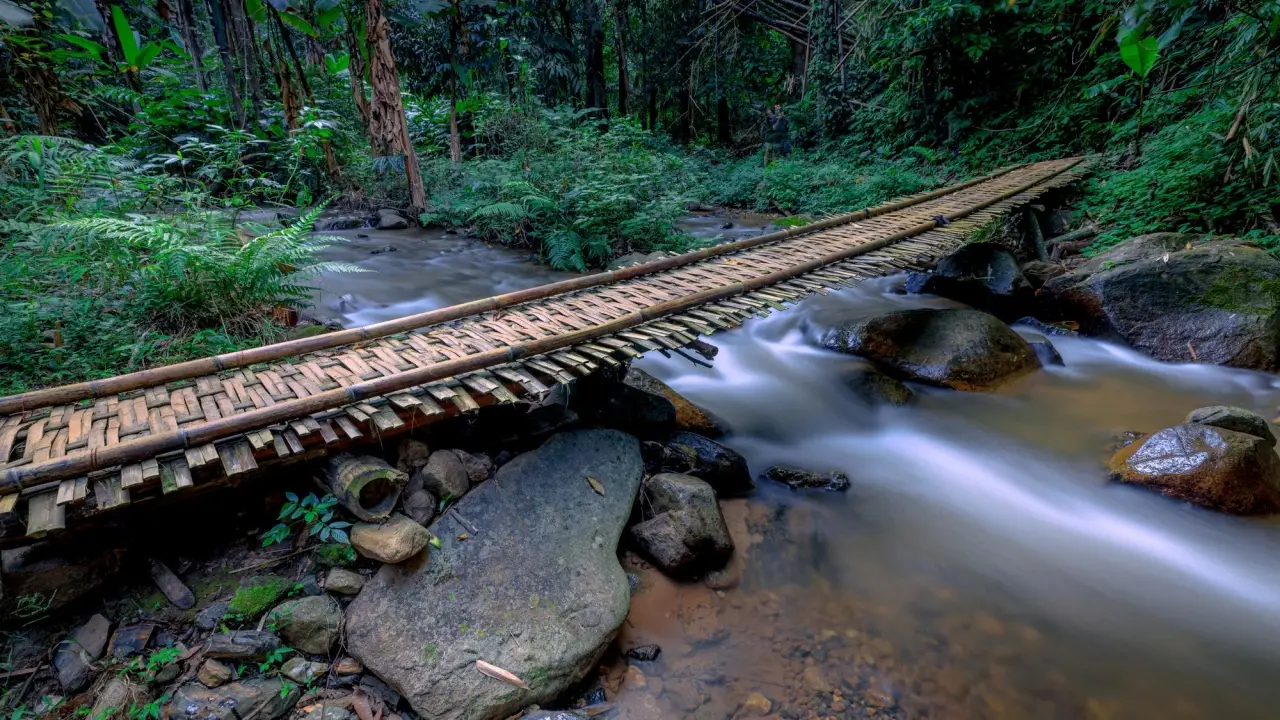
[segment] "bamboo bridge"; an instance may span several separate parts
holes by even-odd
[[[795,228],[604,273],[589,275],[367,326],[113,377],[0,398],[0,546],[15,546],[90,523],[115,510],[216,484],[235,483],[281,465],[388,438],[489,405],[528,402],[542,398],[554,386],[653,351],[668,352],[810,296],[873,277],[925,266],[963,242],[968,233],[1082,174],[1081,158],[1013,166],[973,180]]]

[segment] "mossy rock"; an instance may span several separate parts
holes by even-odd
[[[227,613],[228,617],[244,620],[250,620],[257,617],[270,608],[287,595],[295,583],[284,577],[268,575],[245,579],[229,603]]]

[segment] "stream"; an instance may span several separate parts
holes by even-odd
[[[1085,338],[1052,338],[1066,366],[1050,367],[992,393],[961,393],[916,386],[917,403],[904,408],[866,406],[842,388],[841,371],[857,360],[818,348],[817,336],[834,322],[896,309],[951,306],[946,300],[894,294],[892,277],[807,300],[797,307],[710,338],[721,350],[711,369],[650,353],[639,364],[724,420],[735,430],[724,442],[745,455],[755,473],[775,464],[846,471],[853,483],[848,493],[795,492],[765,480],[751,497],[723,503],[737,549],[729,570],[709,584],[676,584],[627,555],[641,582],[617,646],[661,645],[661,657],[648,663],[611,658],[603,668],[623,718],[852,717],[992,719],[1275,718],[1280,691],[1280,530],[1270,521],[1222,516],[1107,481],[1104,463],[1119,433],[1167,428],[1203,404],[1235,404],[1272,417],[1280,400],[1280,381],[1267,374],[1210,366],[1161,364],[1126,349]],[[361,238],[326,255],[378,272],[322,277],[315,316],[351,327],[569,277],[535,264],[523,253],[429,230],[364,230],[335,233]],[[725,218],[693,218],[689,229],[714,237]],[[739,232],[760,234],[769,220],[758,223]]]

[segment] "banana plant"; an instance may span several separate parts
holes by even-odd
[[[131,27],[122,9],[114,4],[111,8],[112,21],[119,40],[124,61],[123,71],[134,78],[138,78],[140,72],[152,63],[159,55],[162,49],[162,44],[154,42],[144,42],[140,44],[139,39]]]
[[[1144,110],[1146,80],[1159,57],[1159,45],[1156,37],[1142,34],[1135,29],[1122,34],[1118,39],[1120,56],[1138,80],[1139,88],[1138,114],[1134,142],[1134,159],[1140,158],[1142,126]]]

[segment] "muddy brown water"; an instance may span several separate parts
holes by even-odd
[[[735,431],[725,442],[744,454],[755,472],[780,463],[846,471],[854,483],[848,493],[796,493],[763,480],[754,495],[723,504],[738,549],[729,571],[709,583],[674,584],[630,554],[623,559],[641,581],[617,647],[656,643],[663,651],[655,662],[628,661],[613,653],[599,671],[621,718],[886,718],[1099,720],[1280,717],[1280,527],[1270,521],[1222,516],[1107,482],[1103,463],[1116,433],[1167,428],[1197,406],[1230,402],[1273,416],[1280,399],[1280,381],[1272,375],[1205,366],[1160,364],[1124,349],[1087,339],[1054,338],[1066,362],[984,395],[916,388],[920,400],[912,407],[869,409],[842,390],[840,372],[850,359],[816,348],[817,333],[836,319],[946,302],[894,295],[887,279],[805,302],[800,307],[711,338],[722,350],[710,370],[677,358],[647,357],[640,364],[730,423]],[[342,232],[369,235],[329,254],[380,272],[323,278],[319,312],[349,327],[563,278],[520,253],[428,230]],[[694,218],[706,234],[732,219]],[[389,244],[398,252],[369,255]]]

